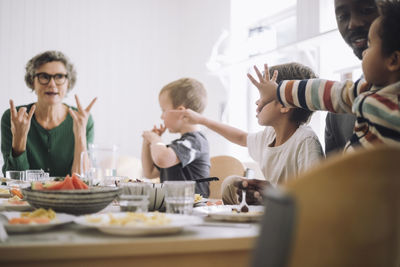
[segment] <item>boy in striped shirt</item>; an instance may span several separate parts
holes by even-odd
[[[380,144],[395,145],[400,145],[400,113],[399,109],[400,95],[400,23],[398,19],[400,15],[400,0],[384,0],[379,3],[379,9],[380,15],[371,25],[368,37],[368,47],[363,53],[362,66],[365,78],[355,82],[347,81],[341,83],[326,80],[316,79],[297,81],[282,81],[278,86],[275,82],[278,74],[276,71],[270,81],[269,76],[268,65],[264,65],[266,75],[265,79],[255,66],[256,73],[261,82],[257,82],[249,73],[248,77],[259,90],[264,105],[278,98],[283,105],[289,107],[299,107],[311,110],[325,110],[337,113],[354,113],[357,118],[354,129],[353,135],[344,150],[351,150],[359,146],[366,148]]]

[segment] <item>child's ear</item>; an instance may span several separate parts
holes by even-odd
[[[392,72],[396,72],[400,70],[400,51],[395,51],[389,56],[388,61],[388,70]]]
[[[284,106],[280,104],[281,105],[280,110],[281,113],[288,113],[291,109],[292,108],[286,107],[284,107]]]

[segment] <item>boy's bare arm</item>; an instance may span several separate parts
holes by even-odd
[[[228,140],[236,144],[247,147],[247,139],[248,133],[237,128],[209,119],[204,117],[204,119],[201,124],[214,131],[221,135]]]
[[[202,115],[190,109],[184,109],[186,110],[174,111],[170,112],[179,112],[184,116],[184,120],[189,123],[194,124],[200,124],[205,126],[215,132],[216,132],[232,142],[242,146],[247,146],[247,137],[248,133],[237,128],[209,119]]]
[[[150,156],[154,164],[161,168],[167,168],[171,167],[180,163],[180,161],[176,155],[175,151],[167,146],[163,143],[161,138],[158,134],[153,131],[146,131],[143,133],[143,137],[149,144]]]
[[[152,160],[150,148],[150,144],[144,137],[142,147],[141,161],[142,163],[143,175],[147,178],[154,178],[159,177],[159,171],[155,168],[153,160]]]

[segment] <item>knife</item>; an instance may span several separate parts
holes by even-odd
[[[208,177],[206,178],[199,178],[195,180],[195,181],[199,183],[211,181],[219,181],[219,178],[217,177]]]

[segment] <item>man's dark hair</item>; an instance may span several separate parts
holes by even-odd
[[[382,41],[382,52],[384,56],[389,56],[394,52],[400,50],[400,0],[382,0],[377,2],[378,6],[380,15],[381,16],[377,18],[380,19],[380,25],[378,33]]]
[[[306,66],[299,63],[292,63],[282,64],[273,66],[269,68],[271,78],[275,70],[279,71],[278,72],[277,83],[279,83],[284,80],[300,80],[317,78],[317,77],[312,69]],[[299,125],[306,123],[309,119],[313,112],[312,111],[300,108],[293,108],[290,115],[289,119],[293,122],[297,123]]]

